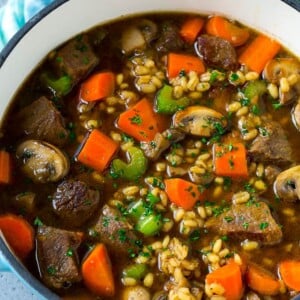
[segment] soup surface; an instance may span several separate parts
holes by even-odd
[[[51,52],[28,79],[17,94],[5,119],[0,138],[0,179],[1,185],[0,228],[13,249],[30,271],[52,290],[65,299],[171,299],[290,299],[300,291],[299,207],[300,191],[300,134],[300,61],[277,42],[234,21],[222,17],[179,14],[156,14],[119,20],[80,34]]]

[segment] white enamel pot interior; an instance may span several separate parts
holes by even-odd
[[[300,15],[298,11],[280,0],[208,0],[125,0],[58,0],[45,9],[25,26],[9,43],[0,55],[0,125],[9,103],[24,80],[35,68],[40,61],[52,49],[73,36],[98,24],[104,23],[114,19],[147,12],[163,12],[170,11],[209,14],[220,14],[239,21],[249,26],[274,37],[299,57],[300,53],[300,41],[299,37]],[[57,296],[44,287],[40,282],[27,272],[20,262],[16,260],[0,238],[0,254],[8,263],[10,268],[29,286],[37,293],[40,298],[49,299],[57,299]]]

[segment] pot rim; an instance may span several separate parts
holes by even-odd
[[[40,297],[51,300],[57,300],[61,298],[49,289],[40,281],[28,271],[26,267],[22,264],[10,250],[3,239],[0,236],[0,253],[9,264],[9,267],[23,283]],[[71,0],[56,0],[44,8],[39,12],[24,25],[10,40],[5,46],[0,53],[0,69],[10,54],[16,46],[29,31],[35,26],[44,18],[53,11],[62,5],[70,1]],[[297,0],[280,0],[292,7],[300,13],[300,2]]]

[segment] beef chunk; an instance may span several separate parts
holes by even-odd
[[[264,131],[265,133],[256,137],[252,143],[249,149],[249,153],[253,158],[256,161],[267,163],[271,163],[277,165],[284,165],[288,164],[293,161],[292,154],[292,149],[287,138],[285,133],[283,129],[279,123],[275,121],[267,121],[264,126],[265,130]]]
[[[131,251],[136,251],[137,249],[136,240],[137,242],[137,237],[132,229],[132,227],[127,221],[119,212],[119,211],[107,205],[105,205],[102,210],[102,212],[94,228],[95,231],[99,234],[101,242],[105,243],[108,247],[111,253],[118,255],[123,254],[127,254]]]
[[[206,64],[210,67],[222,69],[227,70],[235,70],[238,66],[238,62],[236,52],[233,46],[226,40],[219,37],[207,35],[202,35],[197,38],[197,42],[196,46],[199,54],[203,59]]]
[[[227,235],[235,239],[242,240],[248,239],[258,241],[265,245],[271,245],[279,243],[282,238],[282,232],[280,227],[276,222],[271,214],[269,207],[265,202],[257,202],[250,205],[242,204],[232,205],[230,209],[225,211],[219,215],[211,217],[206,223],[205,226],[209,229],[223,235]]]
[[[172,143],[177,142],[185,138],[185,134],[177,129],[173,129],[168,129],[166,130],[162,133],[157,133],[155,136],[153,141],[147,142],[141,142],[141,147],[143,150],[145,154],[145,156],[154,161],[158,159],[160,156],[162,152],[169,148]]]
[[[65,127],[64,120],[60,112],[56,108],[51,101],[44,97],[40,97],[40,98],[24,108],[19,112],[17,113],[13,129],[16,135],[19,136],[25,135],[29,138],[41,140],[46,141],[57,146],[61,146],[65,144],[67,140],[69,135],[68,131]]]
[[[156,42],[155,46],[158,52],[166,53],[170,51],[178,51],[184,48],[184,42],[180,36],[178,27],[173,23],[171,22],[164,22],[161,27],[160,37],[159,38]]]
[[[87,36],[79,35],[74,39],[70,41],[58,50],[54,61],[56,66],[61,76],[66,74],[70,76],[72,80],[74,85],[84,77],[99,63],[99,59],[94,53],[92,48],[88,40]]]
[[[61,219],[63,222],[69,226],[79,226],[86,222],[90,218],[97,208],[99,204],[100,195],[99,191],[91,189],[87,186],[87,184],[81,181],[71,180],[65,180],[58,186],[56,192],[54,193],[52,202],[54,211]]]
[[[40,226],[38,229],[36,239],[36,256],[40,274],[43,281],[48,287],[56,289],[66,288],[72,284],[80,281],[81,277],[78,262],[77,250],[82,240],[82,233],[68,231],[46,226]]]

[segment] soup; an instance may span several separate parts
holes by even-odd
[[[259,299],[263,297],[290,299],[300,291],[299,279],[300,265],[298,214],[299,186],[299,143],[300,109],[298,101],[300,90],[300,61],[276,41],[236,22],[222,17],[179,14],[138,15],[94,28],[73,38],[50,53],[19,90],[5,118],[0,141],[0,161],[1,203],[0,228],[15,253],[44,284],[65,299]]]

